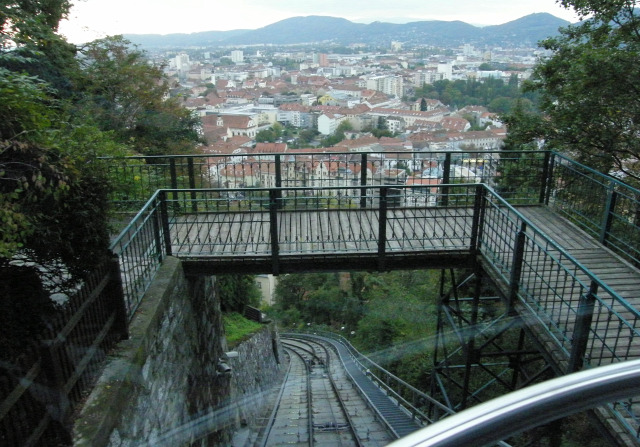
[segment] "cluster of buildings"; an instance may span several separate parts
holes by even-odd
[[[181,87],[183,106],[200,115],[204,142],[201,151],[206,154],[224,156],[225,166],[216,166],[210,174],[215,183],[228,187],[275,186],[273,164],[258,163],[256,156],[264,154],[308,154],[308,160],[299,158],[281,173],[288,186],[315,186],[316,179],[342,179],[346,187],[361,176],[360,169],[367,169],[367,179],[393,179],[399,183],[430,186],[439,184],[438,166],[412,165],[406,161],[399,167],[400,153],[456,151],[463,153],[496,151],[501,147],[507,131],[496,115],[484,107],[472,106],[456,109],[437,100],[421,98],[409,101],[416,88],[442,80],[452,80],[472,77],[480,80],[489,75],[480,69],[487,56],[465,45],[458,55],[448,60],[425,60],[419,64],[400,54],[361,54],[339,55],[320,53],[273,53],[268,57],[256,50],[249,55],[236,48],[220,59],[204,53],[202,60],[193,61],[184,53],[175,55],[167,66],[167,72]],[[366,166],[350,163],[347,155],[336,160],[321,155],[328,153],[360,154],[364,152],[383,158],[386,152],[393,152],[389,160],[373,160]],[[290,131],[275,143],[257,143],[259,131],[272,129],[276,122]],[[331,148],[319,147],[320,138],[332,135],[339,129],[344,130],[345,139]],[[490,72],[491,77],[524,79],[529,72],[524,69],[513,72]],[[318,139],[300,146],[296,135],[303,130],[318,132]],[[536,58],[521,55],[511,64],[532,67]],[[375,138],[372,134],[373,129],[387,129],[394,137]],[[295,68],[278,65],[277,60],[296,60]],[[477,172],[472,168],[467,173],[467,180],[476,181]],[[395,42],[395,50],[402,46]]]

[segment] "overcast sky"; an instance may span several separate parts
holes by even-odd
[[[420,20],[459,20],[475,25],[496,25],[505,23],[532,13],[547,12],[571,22],[578,21],[573,11],[562,8],[553,0],[402,0],[398,1],[380,0],[316,0],[311,2],[306,0],[71,0],[75,4],[66,22],[61,23],[60,30],[72,43],[81,43],[114,34],[155,34],[188,33],[204,31],[240,29],[256,29],[290,17],[314,15],[341,17],[355,22],[368,23],[375,21],[402,23]]]

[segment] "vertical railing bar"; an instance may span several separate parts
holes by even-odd
[[[172,251],[170,230],[168,214],[166,199],[167,199],[166,192],[161,190],[158,197],[160,201],[160,213],[161,221],[163,229],[164,242],[165,246],[165,252],[167,256],[172,256]]]
[[[445,158],[443,166],[443,184],[448,185],[450,182],[451,158],[451,154],[452,153],[448,152],[445,154]],[[442,190],[443,192],[443,196],[442,205],[447,206],[449,202],[449,186],[444,186]]]
[[[519,289],[519,284],[521,277],[523,260],[524,258],[524,250],[526,231],[527,224],[523,221],[519,230],[516,236],[510,277],[508,305],[510,314],[513,310],[513,308]]]
[[[366,208],[367,191],[366,187],[367,181],[367,154],[362,152],[361,157],[361,161],[360,184],[361,188],[360,201],[360,208]]]
[[[608,235],[611,230],[613,219],[617,201],[617,193],[615,190],[615,185],[610,181],[607,191],[607,195],[605,207],[603,215],[599,240],[604,246],[608,246]]]
[[[174,212],[176,215],[180,206],[178,199],[178,191],[177,172],[175,159],[173,156],[170,160],[170,166],[171,188],[173,189],[172,193]]]
[[[152,227],[154,239],[155,250],[155,254],[156,260],[158,264],[162,263],[163,257],[163,240],[160,229],[161,223],[158,222],[163,219],[162,212],[158,213],[156,210],[151,217]]]
[[[197,213],[197,195],[195,181],[195,173],[194,168],[193,157],[190,157],[187,159],[188,167],[189,187],[191,190],[190,194],[192,206],[192,211]]]
[[[482,228],[484,221],[484,212],[485,206],[484,206],[486,195],[486,188],[481,185],[476,186],[476,190],[472,223],[472,230],[470,242],[470,251],[473,253],[479,251],[479,241],[481,240]]]
[[[276,197],[278,200],[278,206],[281,207],[282,205],[281,201],[282,195],[281,187],[282,187],[281,163],[281,155],[276,153],[275,158],[275,177]]]
[[[566,373],[568,374],[580,370],[584,364],[584,357],[586,352],[589,339],[589,334],[593,317],[598,286],[596,282],[592,281],[590,285],[589,290],[586,295],[581,294],[577,311],[574,333],[573,334],[571,351]]]
[[[386,251],[386,238],[387,216],[387,201],[388,187],[380,187],[379,208],[379,217],[378,240],[378,271],[384,271],[384,267]]]
[[[275,276],[279,274],[279,264],[278,221],[277,217],[278,201],[277,199],[278,189],[270,189],[269,194],[270,202],[269,200],[270,225],[272,268],[272,272]]]
[[[551,168],[550,164],[552,159],[551,158],[551,154],[548,150],[544,155],[543,168],[541,182],[539,201],[540,204],[548,203],[548,195],[550,188],[551,179],[550,175]]]

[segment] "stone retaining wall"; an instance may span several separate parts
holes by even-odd
[[[208,435],[202,426],[194,423],[228,394],[229,379],[216,374],[216,364],[226,347],[219,305],[214,294],[213,277],[186,281],[180,262],[175,258],[167,258],[147,293],[130,326],[130,338],[120,343],[109,357],[103,372],[74,426],[74,446],[182,445]]]
[[[73,427],[74,446],[109,447],[124,447],[139,445],[168,446],[193,445],[197,446],[230,445],[234,436],[243,426],[268,412],[272,392],[279,387],[282,354],[275,326],[271,323],[234,349],[238,357],[225,358],[227,349],[219,302],[215,294],[215,277],[186,279],[179,260],[171,257],[166,259],[130,325],[130,338],[120,343],[109,357],[103,372]],[[220,370],[220,359],[232,369],[227,374]]]

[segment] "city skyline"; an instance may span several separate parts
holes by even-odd
[[[152,2],[145,0],[133,2],[122,0],[88,0],[74,3],[68,18],[60,24],[60,33],[73,43],[82,43],[115,34],[157,34],[190,33],[206,31],[224,31],[236,29],[257,29],[288,18],[298,16],[319,15],[345,18],[353,22],[368,23],[376,21],[403,23],[426,20],[461,21],[477,26],[502,24],[533,13],[547,12],[557,17],[573,22],[579,20],[573,11],[563,8],[553,0],[528,0],[520,2],[509,2],[505,0],[488,0],[482,3],[466,0],[447,3],[419,0],[408,0],[390,10],[387,2],[376,0],[357,0],[347,3],[331,0],[319,2],[315,5],[301,4],[287,0],[240,0],[230,3],[206,2],[202,0],[184,0],[178,3],[170,0],[159,0]]]

